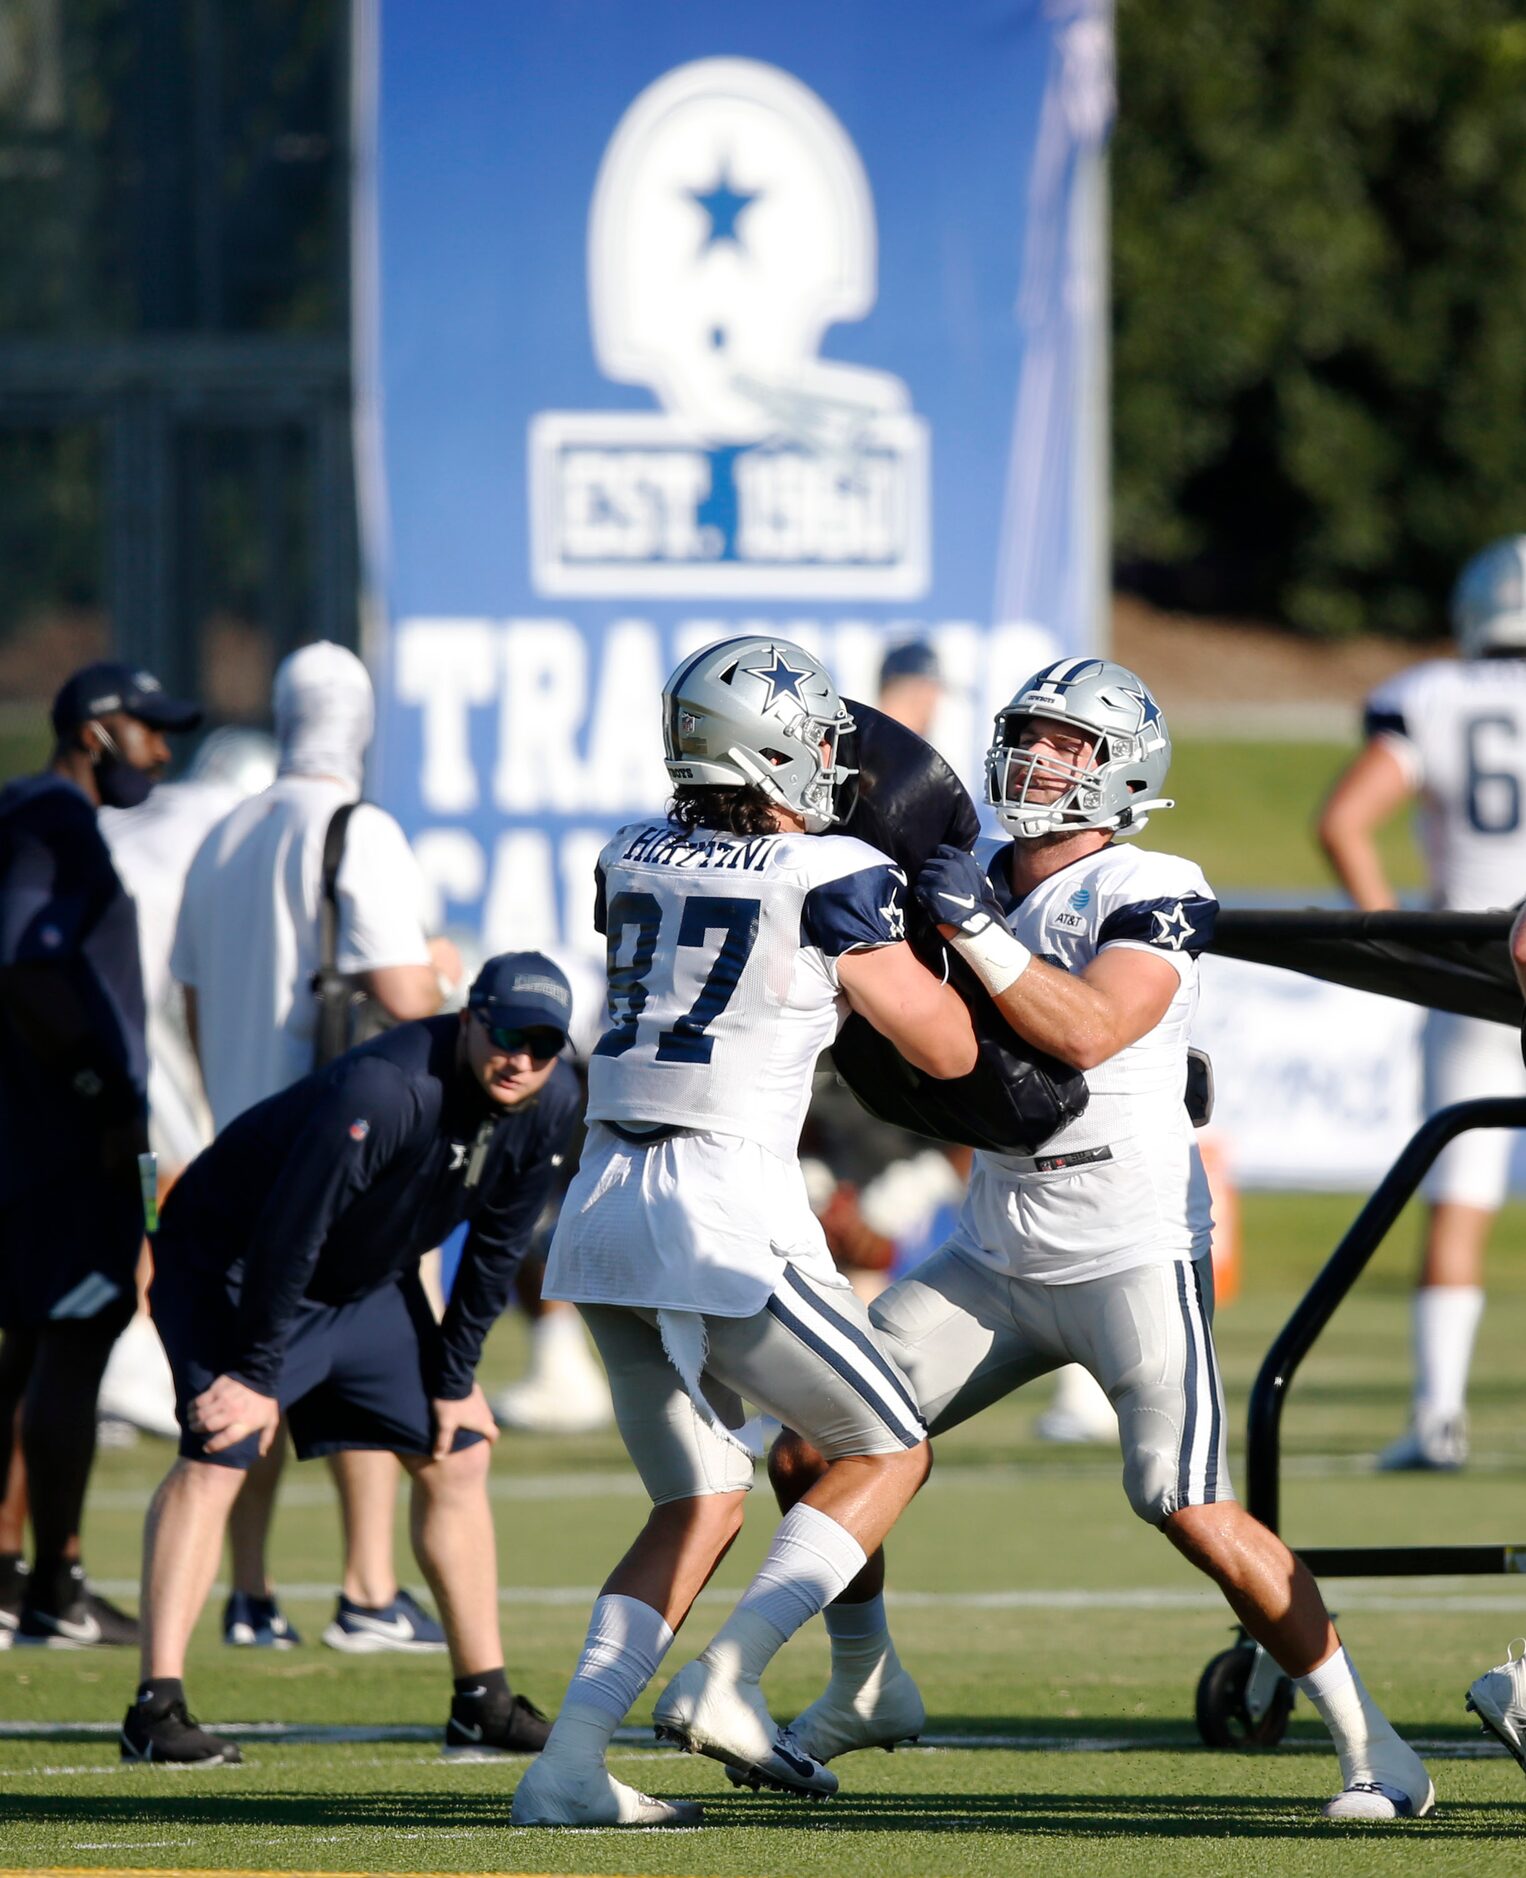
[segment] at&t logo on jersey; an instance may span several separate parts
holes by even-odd
[[[876,218],[868,178],[847,131],[817,95],[780,68],[751,60],[715,57],[674,68],[639,94],[617,126],[600,166],[590,214],[588,253],[591,335],[600,370],[616,383],[649,387],[661,411],[543,412],[532,420],[529,440],[533,579],[541,592],[558,595],[916,598],[929,586],[927,434],[902,381],[888,372],[819,356],[829,326],[866,317],[877,298]]]

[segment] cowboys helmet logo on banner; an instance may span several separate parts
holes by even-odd
[[[842,125],[817,95],[779,67],[745,59],[708,58],[674,68],[639,94],[620,121],[602,159],[591,206],[587,252],[591,336],[599,368],[613,382],[650,388],[661,411],[541,412],[530,423],[532,574],[539,591],[556,595],[916,598],[928,590],[928,438],[903,381],[892,374],[819,356],[828,328],[867,316],[878,292],[874,204],[861,160]]]

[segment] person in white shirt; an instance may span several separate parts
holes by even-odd
[[[1318,836],[1345,890],[1361,910],[1389,910],[1398,904],[1373,837],[1403,807],[1417,800],[1431,901],[1440,910],[1513,908],[1526,892],[1526,538],[1525,534],[1495,542],[1465,565],[1452,595],[1451,617],[1461,659],[1418,663],[1376,689],[1366,703],[1366,745],[1339,778],[1321,815]],[[1467,1459],[1466,1391],[1475,1338],[1484,1303],[1484,1256],[1494,1217],[1504,1197],[1514,1136],[1508,1130],[1480,1129],[1461,1136],[1441,1153],[1424,1181],[1427,1222],[1413,1313],[1414,1379],[1410,1426],[1379,1457],[1385,1470],[1457,1470]],[[1424,1101],[1427,1114],[1467,1099],[1526,1094],[1526,1075],[1515,1031],[1489,1021],[1434,1011],[1425,1026]]]
[[[653,1711],[660,1732],[739,1771],[748,1782],[813,1796],[835,1791],[836,1780],[774,1727],[758,1679],[783,1641],[850,1580],[926,1476],[923,1427],[850,1286],[833,1265],[796,1156],[816,1059],[852,1007],[930,1076],[959,1077],[974,1068],[977,1048],[967,1005],[923,966],[905,940],[904,874],[876,847],[831,831],[844,814],[839,741],[853,723],[819,661],[784,640],[745,635],[707,647],[677,669],[662,696],[664,748],[675,795],[670,816],[621,829],[596,867],[596,922],[608,945],[608,1025],[590,1057],[589,1137],[552,1241],[545,1292],[578,1303],[608,1369],[618,1425],[653,1504],[648,1524],[606,1582],[550,1740],[513,1795],[514,1824],[698,1824],[697,1806],[653,1800],[611,1778],[605,1749],[739,1529],[754,1459],[738,1439],[744,1401],[811,1431],[830,1461],[814,1494],[787,1515],[756,1578],[707,1650],[670,1682]]]
[[[1105,1389],[1119,1418],[1125,1490],[1133,1510],[1219,1585],[1239,1620],[1313,1702],[1335,1738],[1343,1783],[1326,1816],[1382,1820],[1423,1815],[1435,1802],[1427,1771],[1371,1700],[1338,1638],[1313,1578],[1284,1544],[1236,1503],[1228,1475],[1223,1395],[1213,1343],[1209,1195],[1185,1105],[1188,1035],[1197,1000],[1197,956],[1211,938],[1218,903],[1192,861],[1121,845],[1161,808],[1171,743],[1158,703],[1137,675],[1109,660],[1077,657],[1059,660],[1031,677],[999,714],[987,765],[987,796],[1013,840],[972,854],[942,846],[918,874],[913,890],[1019,1038],[1084,1072],[1090,1100],[1032,1157],[976,1151],[966,1199],[951,1240],[871,1306],[870,1317],[911,1384],[933,1438],[1064,1362],[1081,1362]],[[817,1759],[918,1734],[924,1718],[921,1698],[895,1652],[884,1617],[882,1552],[827,1613],[833,1665],[828,1691],[790,1726],[793,1739]],[[798,1435],[783,1436],[770,1461],[781,1504],[790,1505],[820,1476],[820,1459]]]
[[[255,1103],[291,1085],[314,1067],[317,1006],[311,983],[319,962],[323,849],[335,810],[354,803],[337,878],[337,963],[396,1021],[433,1015],[462,966],[451,943],[426,937],[427,888],[400,826],[378,806],[358,802],[374,720],[374,693],[363,663],[346,648],[320,641],[283,659],[274,679],[273,708],[280,755],[276,782],[226,815],[203,840],[187,876],[171,957],[217,1131]],[[340,1650],[444,1649],[443,1631],[396,1583],[392,1538],[399,1467],[390,1453],[352,1451],[332,1457],[346,1534],[346,1564],[338,1608],[323,1640]],[[294,1636],[273,1600],[263,1551],[284,1450],[283,1442],[251,1474],[230,1521],[235,1587],[224,1622],[227,1641],[282,1646]]]

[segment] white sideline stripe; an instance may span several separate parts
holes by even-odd
[[[1169,1611],[1210,1612],[1230,1616],[1214,1587],[1189,1584],[1179,1587],[1137,1587],[1100,1589],[1032,1588],[961,1592],[886,1590],[886,1604],[902,1610],[1071,1611]],[[1394,1592],[1378,1588],[1393,1580],[1332,1580],[1331,1601],[1339,1612],[1410,1613],[1506,1613],[1520,1621],[1524,1599],[1519,1584],[1507,1581],[1496,1591],[1474,1591],[1478,1578],[1406,1580],[1431,1587],[1424,1592]],[[500,1603],[507,1605],[590,1608],[600,1592],[593,1586],[500,1587]],[[280,1596],[291,1601],[326,1601],[336,1597],[333,1583],[281,1583]],[[135,1596],[139,1588],[137,1579],[92,1579],[92,1587],[110,1597]],[[746,1587],[710,1586],[700,1593],[700,1602],[733,1605]],[[13,1661],[23,1653],[18,1645]]]
[[[1201,1751],[1190,1724],[1183,1725],[1146,1734],[1078,1736],[1045,1734],[927,1733],[916,1745],[897,1748],[898,1753],[961,1751],[1081,1753],[1120,1753],[1144,1751]],[[439,1744],[441,1728],[421,1725],[318,1725],[216,1722],[217,1734],[247,1742],[294,1745]],[[0,1740],[38,1741],[116,1739],[118,1723],[0,1721]],[[1407,1736],[1412,1748],[1435,1759],[1509,1759],[1504,1747],[1490,1738],[1462,1740]],[[59,1777],[125,1772],[142,1779],[141,1770],[119,1762],[104,1768],[86,1764],[0,1770],[0,1778]],[[649,1728],[624,1726],[614,1733],[617,1745],[644,1750],[628,1758],[646,1760],[683,1751],[654,1743]],[[1330,1754],[1328,1742],[1316,1739],[1287,1741],[1281,1752]],[[426,1758],[455,1775],[458,1769],[432,1755]]]
[[[919,1499],[953,1490],[983,1491],[1007,1485],[1029,1493],[1052,1482],[1079,1480],[1118,1480],[1120,1463],[1114,1451],[1092,1457],[1059,1461],[1046,1454],[1042,1460],[963,1467],[950,1463],[935,1469]],[[626,1467],[551,1474],[494,1473],[489,1480],[489,1495],[494,1500],[525,1502],[557,1502],[616,1498],[645,1499],[645,1490],[634,1470]],[[1374,1474],[1376,1455],[1369,1454],[1291,1456],[1282,1461],[1282,1478],[1306,1480],[1338,1479]],[[93,1487],[88,1500],[92,1509],[144,1512],[158,1481],[137,1488]],[[333,1507],[335,1490],[326,1478],[282,1482],[282,1507]],[[1469,1455],[1470,1473],[1519,1472],[1526,1461],[1526,1450]]]

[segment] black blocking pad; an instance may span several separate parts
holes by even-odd
[[[862,1106],[878,1119],[939,1141],[1008,1153],[1031,1154],[1085,1107],[1088,1093],[1081,1073],[1038,1052],[1027,1052],[963,962],[943,944],[934,927],[908,895],[907,937],[919,955],[940,976],[946,973],[970,1009],[979,1044],[977,1067],[965,1078],[941,1082],[910,1065],[865,1019],[851,1013],[832,1048],[835,1067]],[[845,742],[839,761],[859,771],[857,797],[841,829],[888,853],[913,882],[925,862],[942,843],[970,849],[979,831],[979,818],[967,791],[943,758],[919,736],[872,707],[845,700],[857,728]]]

